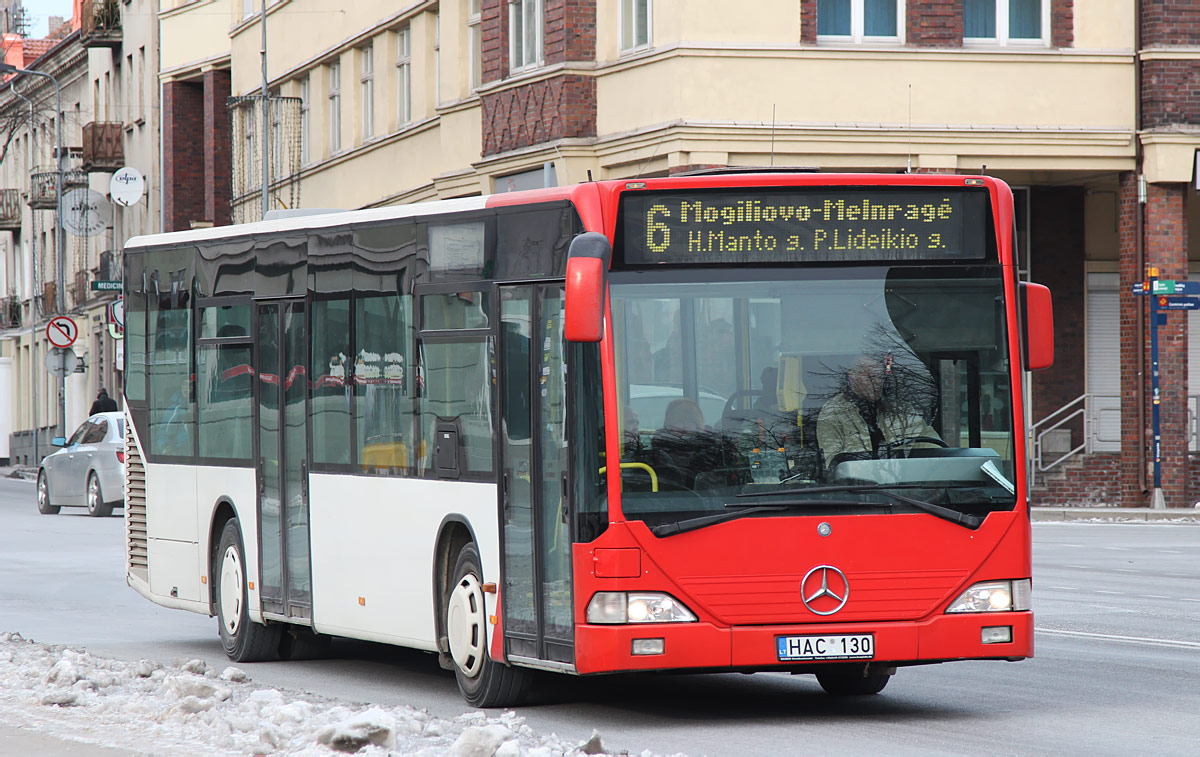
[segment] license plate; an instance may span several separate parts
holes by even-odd
[[[860,634],[856,635],[813,635],[776,637],[779,661],[804,660],[869,659],[874,657],[874,641],[873,634]]]

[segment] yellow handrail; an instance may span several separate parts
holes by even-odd
[[[647,464],[639,462],[624,462],[619,464],[620,469],[633,468],[640,468],[645,470],[649,473],[651,480],[652,492],[658,492],[658,481],[656,473],[652,467]],[[599,468],[599,475],[605,474],[607,470],[607,466]]]

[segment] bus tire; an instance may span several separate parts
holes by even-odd
[[[39,472],[37,487],[37,504],[39,512],[44,515],[54,515],[60,512],[60,506],[51,504],[49,489],[48,478],[44,470]]]
[[[454,581],[447,596],[444,611],[445,629],[459,690],[468,703],[476,707],[507,707],[519,704],[527,690],[531,675],[530,671],[496,662],[491,659],[487,647],[487,629],[488,617],[481,585],[482,572],[477,547],[469,542],[460,550],[453,573]]]
[[[245,554],[239,525],[236,519],[230,519],[224,527],[214,561],[216,580],[216,601],[220,635],[224,650],[231,659],[238,662],[251,662],[277,659],[281,641],[279,625],[266,626],[252,621],[249,616]]]
[[[828,670],[815,673],[818,683],[827,694],[835,696],[856,696],[873,695],[882,691],[894,672],[894,668],[885,668],[852,664],[850,665],[830,665]]]

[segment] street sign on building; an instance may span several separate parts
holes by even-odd
[[[110,291],[121,292],[123,287],[123,282],[119,280],[93,280],[91,283],[91,291]]]

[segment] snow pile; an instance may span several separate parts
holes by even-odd
[[[149,661],[129,662],[101,658],[65,647],[29,642],[16,633],[0,633],[0,719],[6,726],[28,728],[62,738],[98,745],[159,754],[174,753],[327,755],[353,753],[369,755],[404,754],[468,757],[544,757],[603,753],[598,733],[583,745],[566,743],[556,735],[540,736],[511,710],[492,717],[478,710],[447,721],[408,706],[387,708],[359,705],[258,687],[237,667],[216,672],[199,659],[168,666]]]

